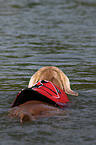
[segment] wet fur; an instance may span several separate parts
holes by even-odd
[[[18,105],[20,106],[14,107],[14,108],[10,110],[10,117],[13,118],[20,118],[20,121],[21,123],[27,121],[33,121],[37,119],[38,118],[52,115],[53,113],[54,115],[54,111],[59,111],[59,109],[50,105],[49,105],[46,103],[38,101],[30,101],[25,103],[22,105]]]
[[[31,101],[27,102],[23,104],[13,108],[10,111],[10,116],[14,118],[15,117],[20,118],[20,121],[21,123],[27,121],[32,121],[40,117],[41,117],[51,114],[49,115],[53,114],[54,111],[58,111],[59,109],[50,105],[49,105],[46,103],[45,103],[38,101]],[[71,90],[70,85],[70,83],[68,78],[59,68],[52,66],[47,66],[45,67],[44,67],[38,70],[31,78],[29,82],[28,88],[32,87],[37,81],[41,80],[45,80],[50,81],[62,89],[68,94],[79,96],[77,95],[79,94]]]

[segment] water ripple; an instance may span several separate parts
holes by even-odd
[[[35,0],[33,1],[29,0],[17,1],[16,0],[12,1],[1,0],[0,3],[0,70],[0,116],[1,120],[0,125],[0,143],[13,145],[14,144],[55,144],[68,144],[72,145],[76,144],[81,145],[96,144],[96,139],[95,135],[96,133],[94,129],[96,126],[96,117],[95,113],[96,109],[96,98],[95,100],[96,92],[96,80],[96,29],[96,0],[77,1],[65,0],[56,1],[52,0],[46,1]],[[16,96],[21,89],[27,87],[30,78],[37,70],[46,65],[52,65],[56,66],[62,70],[69,77],[71,84],[71,88],[79,93],[79,97],[75,97],[68,95],[69,98],[72,102],[69,107],[62,111],[52,117],[37,120],[36,122],[28,123],[21,125],[18,120],[12,120],[7,116],[10,107]]]

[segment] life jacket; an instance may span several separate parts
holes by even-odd
[[[48,103],[58,107],[63,108],[67,105],[65,104],[68,104],[69,100],[67,96],[64,91],[54,84],[52,82],[43,80],[42,81],[38,81],[35,85],[30,88],[22,89],[24,90],[20,91],[15,100],[12,106],[13,107],[15,107],[21,104],[25,104],[24,103],[29,101],[36,100]]]

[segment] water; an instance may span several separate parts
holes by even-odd
[[[18,0],[0,0],[0,144],[3,145],[22,145],[30,145],[34,144],[43,145],[41,144],[47,145],[51,144],[62,145],[96,145],[96,77],[96,0],[61,0],[57,1],[53,0]],[[70,99],[73,103],[70,107],[51,117],[40,119],[32,123],[26,123],[21,125],[18,120],[12,120],[7,116],[9,109],[15,98],[18,92],[23,88],[27,87],[30,77],[34,73],[40,68],[47,65],[52,65],[56,66],[66,73],[66,74],[70,79],[71,84],[71,88],[75,91],[79,92],[79,96],[75,97],[68,95]]]

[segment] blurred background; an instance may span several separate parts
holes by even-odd
[[[49,145],[53,144],[70,145],[96,145],[96,77],[96,0],[58,0],[60,1],[52,0],[0,0],[0,144],[3,145],[13,145],[21,144],[25,145],[40,144]],[[78,97],[68,95],[69,99],[73,102],[70,106],[54,116],[42,119],[40,119],[35,122],[21,125],[18,120],[13,120],[8,117],[8,113],[9,109],[18,93],[22,88],[26,88],[31,77],[37,70],[46,65],[51,65],[56,66],[64,72],[69,77],[71,84],[71,88],[79,93]]]

